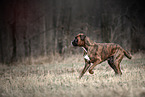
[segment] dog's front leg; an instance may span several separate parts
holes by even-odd
[[[92,74],[94,73],[93,68],[94,70],[94,67],[100,63],[101,63],[101,60],[98,59],[97,61],[93,63],[93,64],[89,69],[89,73]]]
[[[86,61],[85,60],[85,65],[79,77],[81,80],[81,78],[85,73],[91,65],[91,64]]]

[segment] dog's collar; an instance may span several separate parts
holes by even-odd
[[[83,47],[82,47],[85,52],[87,53],[87,50]]]

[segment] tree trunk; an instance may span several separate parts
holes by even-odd
[[[31,59],[32,55],[31,57],[31,39],[29,39],[28,50],[29,48],[29,64],[30,66],[32,62]]]
[[[24,46],[24,53],[25,57],[28,57],[29,53],[28,55],[29,51],[28,53],[28,43],[27,38],[28,40],[27,36],[28,30],[28,26],[27,13],[27,1],[25,1],[27,0],[23,1],[24,5],[24,21],[25,19],[24,23],[25,21],[25,26],[23,38],[24,44],[23,42]]]
[[[47,53],[46,50],[46,21],[45,23],[46,20],[44,15],[43,17],[43,49],[44,55],[45,57]]]
[[[54,46],[53,49],[54,47],[53,53],[56,54],[57,50],[57,21],[56,8],[56,2],[57,1],[53,0],[53,20],[54,34],[52,42],[53,41],[54,41],[52,45],[54,45]]]
[[[0,32],[0,50],[1,58],[1,62],[4,63],[4,59],[3,52],[3,48],[2,44],[3,46],[2,41],[2,36]]]
[[[12,36],[12,41],[13,47],[12,52],[11,63],[15,62],[16,60],[17,50],[16,52],[17,48],[17,44],[16,40],[17,42],[16,35],[17,35],[16,31],[17,17],[17,13],[18,15],[17,10],[17,2],[19,1],[16,0],[14,4],[14,20],[11,24]]]
[[[12,34],[12,38],[13,48],[12,53],[11,62],[15,62],[16,60],[17,51],[16,53],[17,46],[16,43],[16,22],[15,22],[11,24]]]

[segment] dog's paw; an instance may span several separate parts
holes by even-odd
[[[90,74],[94,74],[94,71],[90,70],[89,71]]]

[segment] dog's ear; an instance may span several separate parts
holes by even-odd
[[[85,35],[80,35],[81,40],[84,41],[86,37]]]

